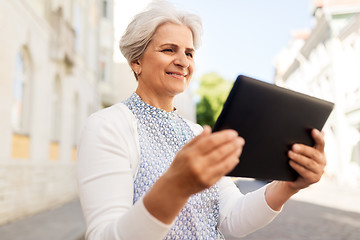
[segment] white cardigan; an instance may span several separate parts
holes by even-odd
[[[87,226],[86,239],[97,240],[102,239],[107,240],[134,239],[163,239],[173,224],[164,224],[151,215],[145,208],[141,199],[133,205],[134,179],[139,165],[140,153],[139,142],[137,130],[137,120],[130,110],[121,102],[108,108],[98,111],[90,116],[83,130],[78,147],[78,176],[79,194],[84,215]],[[225,237],[230,236],[242,237],[268,224],[278,213],[270,208],[266,203],[264,193],[265,187],[243,196],[229,177],[224,177],[218,182],[220,198],[220,213],[218,227]],[[187,121],[196,136],[202,131],[202,127],[194,123]]]

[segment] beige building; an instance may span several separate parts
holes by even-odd
[[[2,0],[0,4],[0,20],[1,24],[0,53],[1,70],[0,75],[0,147],[0,225],[64,203],[77,197],[77,189],[75,180],[76,142],[81,125],[89,114],[101,107],[101,97],[98,90],[100,82],[111,79],[113,36],[111,1],[89,0]]]
[[[313,1],[314,28],[309,32],[299,31],[295,33],[291,42],[278,56],[276,60],[276,66],[275,83],[282,86],[334,102],[335,108],[324,128],[326,132],[326,151],[328,162],[325,176],[336,179],[339,183],[360,186],[360,67],[360,0],[335,0],[321,1]]]

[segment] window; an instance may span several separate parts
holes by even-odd
[[[80,106],[79,95],[77,92],[74,96],[73,109],[73,118],[74,116],[73,123],[73,143],[74,147],[77,143],[80,129]]]
[[[61,80],[59,76],[56,76],[53,84],[52,103],[52,123],[51,136],[51,140],[57,142],[60,140],[61,121],[62,113],[62,85]]]
[[[360,123],[358,129],[357,127],[358,133],[358,139],[357,143],[353,146],[351,160],[351,162],[353,162],[359,165],[360,167]]]
[[[31,71],[30,60],[28,52],[24,46],[17,54],[15,60],[15,74],[13,82],[13,95],[12,118],[12,125],[14,132],[21,134],[29,134],[30,119],[30,115],[31,97],[30,99],[31,91],[31,87],[30,83],[31,77]]]
[[[109,69],[108,60],[107,60],[110,53],[109,53],[107,49],[103,48],[102,48],[100,53],[99,68],[99,76],[100,80],[104,82],[108,82],[110,77],[109,74]]]
[[[360,167],[360,142],[359,140],[355,146],[354,146],[352,150],[352,154],[351,161],[359,165]]]
[[[103,16],[104,18],[108,18],[109,16],[108,11],[109,5],[107,0],[103,0],[103,10],[102,8],[103,12]]]

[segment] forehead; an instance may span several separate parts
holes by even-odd
[[[171,23],[167,23],[160,25],[157,29],[153,37],[152,42],[157,45],[159,45],[169,43],[177,44],[186,48],[194,48],[193,41],[193,36],[191,31],[190,28],[184,25],[177,24]]]

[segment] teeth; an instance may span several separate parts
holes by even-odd
[[[170,75],[174,75],[182,77],[185,77],[185,75],[182,75],[174,73],[169,73]]]

